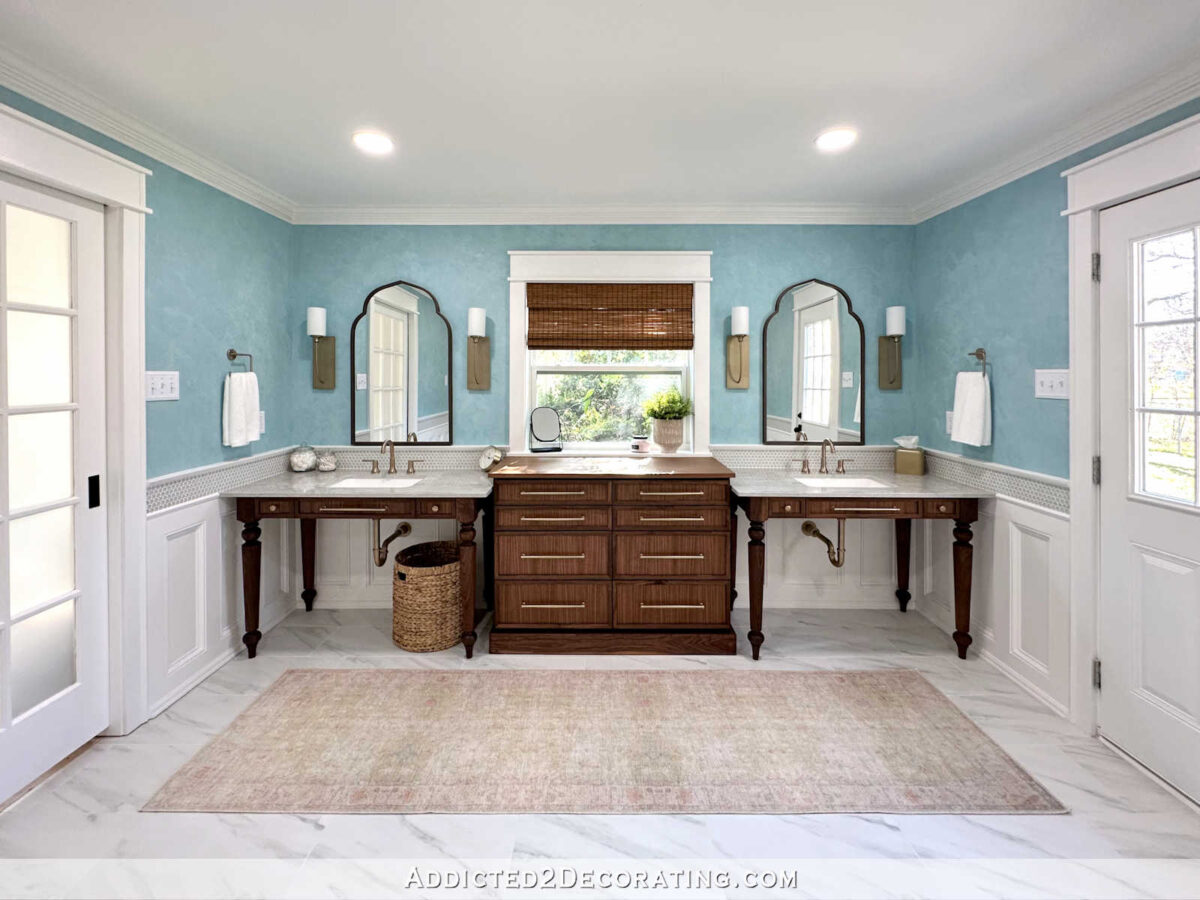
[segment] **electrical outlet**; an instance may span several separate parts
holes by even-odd
[[[844,371],[842,374],[842,379],[841,386],[844,388],[853,388],[854,384],[854,375],[853,371]]]
[[[179,371],[146,371],[145,376],[145,398],[147,402],[157,401],[180,400]]]
[[[356,373],[356,390],[368,390],[368,377],[367,373]]]
[[[945,415],[946,419],[946,434],[948,435],[952,433],[953,423],[953,411],[946,411]]]
[[[259,417],[259,430],[261,435],[266,432],[266,426],[265,411],[260,410]]]
[[[1037,369],[1035,373],[1035,397],[1051,399],[1069,399],[1069,369]]]

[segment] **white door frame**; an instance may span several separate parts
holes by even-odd
[[[1099,492],[1092,480],[1092,459],[1099,451],[1098,307],[1100,286],[1093,278],[1093,254],[1099,254],[1099,215],[1105,208],[1200,177],[1200,116],[1194,116],[1063,172],[1068,188],[1068,208],[1062,213],[1069,221],[1070,447],[1071,540],[1070,545],[1071,665],[1071,720],[1094,733],[1097,723],[1097,696],[1092,686],[1092,663],[1098,648],[1099,583],[1096,577],[1099,561]]]
[[[146,612],[146,443],[144,393],[145,350],[144,327],[145,214],[145,180],[150,171],[5,105],[0,105],[0,171],[105,205],[105,304],[107,469],[104,490],[107,511],[110,691],[110,722],[107,733],[126,734],[147,719]]]

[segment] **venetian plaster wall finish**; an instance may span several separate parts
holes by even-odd
[[[294,443],[292,432],[292,389],[288,382],[292,342],[305,333],[287,328],[290,225],[274,217],[4,88],[0,88],[1,102],[154,171],[147,181],[147,203],[154,213],[146,218],[146,365],[148,370],[179,370],[181,400],[147,403],[147,475],[152,477],[184,469],[248,456]],[[234,450],[221,445],[220,410],[223,375],[231,367],[223,352],[230,347],[253,353],[260,383],[261,403],[267,414],[267,431],[258,442]]]
[[[712,250],[711,333],[711,442],[716,443],[757,443],[760,439],[762,325],[781,289],[813,276],[839,284],[849,292],[869,331],[867,371],[876,365],[872,337],[882,330],[885,306],[910,303],[913,228],[901,226],[779,226],[599,225],[595,226],[297,226],[294,244],[291,295],[293,328],[301,329],[305,305],[326,305],[329,310],[329,328],[342,345],[369,289],[400,277],[428,288],[437,298],[454,331],[454,440],[466,444],[504,443],[507,439],[508,369],[508,278],[510,249],[659,250]],[[349,413],[345,392],[327,396],[301,385],[296,404],[306,412],[297,439],[318,443],[345,443],[349,435]],[[465,390],[465,340],[467,308],[486,307],[492,346],[492,386],[489,392]],[[751,385],[749,392],[725,389],[724,346],[734,305],[749,305],[752,338]],[[882,394],[868,385],[868,442],[887,442],[910,425],[914,400],[910,390]],[[294,364],[297,380],[310,363],[307,347]]]

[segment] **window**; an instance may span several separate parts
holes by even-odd
[[[642,409],[644,401],[657,392],[676,386],[685,397],[691,397],[692,352],[687,350],[619,350],[530,350],[529,407],[549,406],[557,410],[561,419],[564,446],[577,449],[627,449],[632,435],[650,433]],[[691,449],[691,437],[686,435],[683,450]]]
[[[371,304],[370,323],[370,439],[380,441],[390,439],[403,441],[410,430],[409,420],[408,373],[409,313],[376,301]]]
[[[1200,227],[1195,227],[1135,244],[1136,282],[1133,322],[1133,343],[1137,399],[1134,414],[1134,432],[1137,436],[1137,491],[1142,494],[1200,507],[1196,466],[1197,431],[1200,414],[1197,397],[1197,334],[1200,318],[1197,308],[1197,243]]]

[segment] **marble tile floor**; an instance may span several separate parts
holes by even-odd
[[[463,659],[461,647],[435,654],[404,654],[390,643],[390,610],[318,610],[294,613],[264,637],[255,661],[239,655],[163,713],[126,737],[102,739],[0,815],[0,858],[62,857],[121,858],[400,859],[478,860],[581,859],[818,859],[1200,858],[1200,814],[1099,742],[1076,730],[978,657],[958,661],[948,637],[919,614],[884,611],[768,610],[762,661],[749,659],[745,610],[734,611],[740,652],[736,657],[652,657],[490,656],[482,635],[473,661]],[[749,668],[808,669],[907,667],[919,670],[1071,809],[1069,816],[869,815],[717,816],[416,815],[412,816],[149,814],[138,810],[170,774],[224,727],[285,669],[299,667],[431,667],[453,669],[585,667],[623,669]]]

